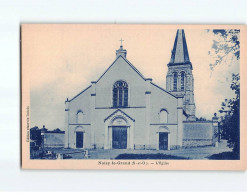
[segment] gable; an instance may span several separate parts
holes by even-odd
[[[79,93],[69,100],[69,102],[73,101],[75,99],[85,92],[90,88],[91,88],[92,85],[89,86],[85,89]]]
[[[111,69],[113,69],[114,66],[120,66],[120,65],[124,66],[128,66],[134,71],[138,74],[136,75],[140,77],[144,80],[146,80],[144,76],[139,72],[141,71],[138,71],[136,67],[132,64],[125,58],[120,55],[120,57],[119,55],[116,59],[108,68],[99,78],[96,82],[96,83],[98,82],[109,73]]]
[[[164,89],[156,84],[155,84],[152,82],[150,83],[156,88],[163,92],[164,92],[169,95],[170,95],[175,98],[177,99],[176,96]]]
[[[129,94],[129,106],[134,107],[146,106],[145,105],[146,80],[144,77],[133,65],[120,55],[113,63],[97,81],[95,85],[96,93],[96,107],[112,107],[112,92],[114,84],[118,81],[123,81],[128,84]]]
[[[104,119],[104,123],[106,121],[114,118],[114,116],[122,116],[131,120],[134,122],[135,120],[127,114],[121,110],[119,109],[118,109],[115,111],[107,117]]]

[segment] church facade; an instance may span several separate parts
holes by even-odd
[[[191,123],[195,122],[194,81],[192,71],[192,65],[190,61],[185,37],[184,30],[178,30],[176,36],[170,62],[168,64],[168,71],[166,81],[166,89],[164,89],[154,83],[151,78],[145,78],[127,59],[127,51],[121,46],[116,52],[116,59],[97,81],[92,81],[87,88],[71,99],[65,100],[65,147],[70,148],[97,149],[146,149],[167,150],[179,148],[183,146],[184,132],[184,122],[190,123],[189,130],[191,127]]]

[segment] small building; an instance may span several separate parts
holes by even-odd
[[[46,127],[45,129],[45,125],[43,125],[43,126],[40,130],[37,126],[30,129],[30,146],[32,149],[33,150],[39,150],[42,148],[46,148],[53,147],[51,148],[58,147],[64,147],[64,139],[65,131],[61,131],[60,129],[56,129],[52,131],[49,131]]]

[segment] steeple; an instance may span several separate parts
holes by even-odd
[[[182,29],[178,29],[180,30],[177,30],[176,36],[174,44],[170,61],[168,64],[168,70],[166,78],[166,87],[167,91],[168,91],[177,97],[179,97],[183,96],[183,109],[187,115],[188,116],[186,120],[191,121],[195,121],[196,119],[195,112],[196,108],[194,98],[194,80],[192,70],[193,70],[192,65],[190,61],[185,36],[184,30]]]
[[[184,30],[182,29],[178,29],[177,31],[175,40],[172,52],[170,61],[168,65],[189,64],[187,63],[191,64],[190,61],[187,46]]]
[[[116,58],[121,55],[122,57],[126,58],[127,52],[127,50],[123,49],[123,47],[122,43],[124,40],[123,41],[121,37],[121,40],[118,41],[121,41],[121,44],[119,49],[117,50],[116,51]]]

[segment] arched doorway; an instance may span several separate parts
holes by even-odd
[[[134,149],[134,124],[135,120],[121,110],[119,109],[115,111],[104,120],[105,124],[105,138],[104,149]]]
[[[168,133],[166,132],[159,132],[159,150],[168,150]]]
[[[121,117],[116,117],[112,123],[112,149],[127,149],[127,143],[128,139],[127,137],[128,133],[127,131],[128,127],[125,119]]]
[[[84,134],[85,132],[81,126],[77,126],[79,127],[76,127],[75,132],[75,144],[76,148],[84,148],[84,136],[85,138]]]
[[[158,141],[157,142],[157,150],[170,150],[170,132],[168,127],[166,126],[160,126],[158,131],[157,134]]]

